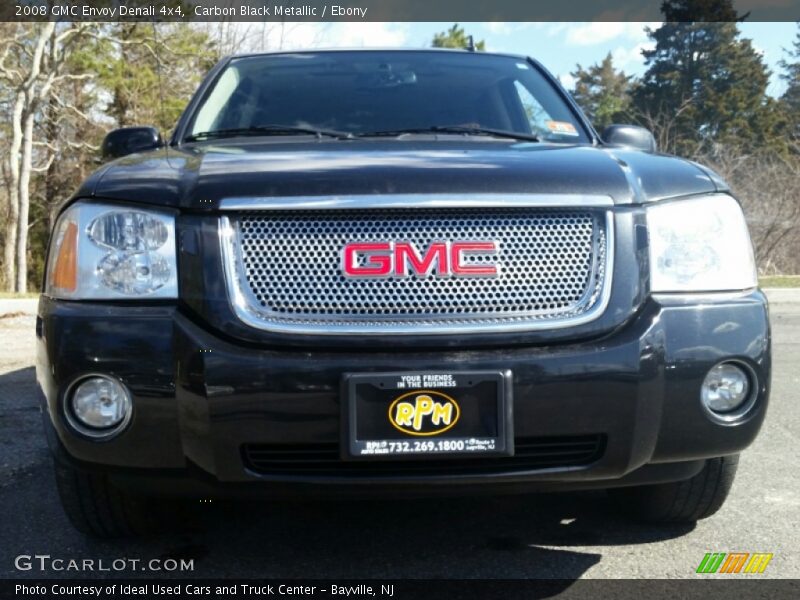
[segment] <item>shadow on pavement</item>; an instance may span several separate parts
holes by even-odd
[[[403,500],[343,502],[263,503],[248,502],[198,506],[190,510],[195,529],[191,533],[165,534],[146,539],[99,541],[86,538],[72,530],[56,500],[51,467],[47,463],[30,472],[21,472],[13,486],[0,487],[0,502],[8,512],[2,539],[15,540],[0,551],[3,567],[10,567],[16,554],[44,553],[67,558],[102,557],[108,560],[119,557],[194,559],[192,577],[289,578],[552,578],[576,580],[602,559],[604,547],[661,541],[687,534],[692,527],[654,527],[632,523],[615,513],[602,492],[440,500]],[[78,573],[19,572],[8,568],[4,577],[82,576]],[[119,576],[186,577],[187,573],[123,573]]]

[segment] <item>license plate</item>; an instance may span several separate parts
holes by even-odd
[[[513,455],[511,373],[507,372],[412,372],[353,374],[344,375],[342,391],[343,423],[342,455],[343,459],[364,458],[424,457],[505,456]]]

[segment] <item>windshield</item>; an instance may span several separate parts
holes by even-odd
[[[522,59],[476,53],[409,51],[337,51],[316,53],[310,52],[244,57],[232,60],[205,95],[193,117],[188,135],[196,138],[211,132],[258,130],[265,135],[281,131],[279,127],[367,135],[382,132],[399,135],[406,131],[420,133],[433,128],[455,128],[441,133],[465,134],[482,129],[516,133],[554,142],[587,142],[587,137],[576,117],[556,90],[537,69]]]

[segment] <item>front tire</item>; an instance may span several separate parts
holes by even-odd
[[[55,461],[55,472],[57,487],[62,506],[72,525],[79,531],[90,536],[100,538],[114,538],[141,535],[151,532],[155,528],[152,513],[148,508],[145,499],[136,497],[115,487],[105,475],[86,471]]]
[[[622,488],[610,490],[611,497],[620,504],[621,508],[639,520],[657,523],[692,523],[711,516],[722,507],[731,489],[738,466],[739,454],[709,459],[699,473],[688,480],[651,485]]]

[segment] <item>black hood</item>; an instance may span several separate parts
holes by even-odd
[[[293,140],[289,142],[241,140],[228,142],[199,144],[179,149],[171,148],[122,158],[104,167],[87,180],[77,195],[202,210],[214,210],[221,199],[233,197],[332,196],[374,194],[481,193],[601,194],[609,196],[620,205],[723,190],[724,183],[700,166],[676,157],[601,147],[486,141],[319,141]]]

